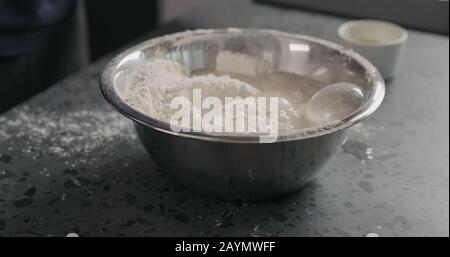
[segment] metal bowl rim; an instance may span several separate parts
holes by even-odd
[[[293,141],[320,136],[333,133],[351,126],[361,121],[373,113],[380,105],[384,97],[385,91],[385,84],[383,79],[378,70],[366,59],[352,50],[348,49],[329,41],[310,36],[289,33],[276,30],[266,29],[244,29],[229,28],[225,29],[202,29],[180,32],[150,39],[129,48],[112,58],[105,67],[100,76],[100,90],[106,100],[120,113],[133,121],[161,132],[177,136],[207,141],[233,143],[261,143],[261,139],[260,135],[255,135],[233,134],[221,135],[212,133],[192,132],[176,132],[171,130],[169,123],[148,116],[135,109],[122,100],[118,94],[114,86],[114,78],[118,65],[125,57],[134,52],[148,48],[169,41],[176,42],[187,37],[206,35],[237,33],[257,33],[268,34],[279,37],[284,37],[303,40],[319,44],[337,51],[342,55],[346,55],[360,64],[365,69],[371,83],[371,90],[366,102],[359,109],[349,116],[340,121],[326,124],[325,126],[319,126],[302,129],[293,129],[280,132],[279,133],[275,142]]]

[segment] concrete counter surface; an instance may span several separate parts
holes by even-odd
[[[380,109],[369,119],[353,127],[348,140],[332,162],[325,167],[315,181],[303,190],[283,198],[255,204],[227,203],[198,196],[178,186],[151,159],[136,138],[131,122],[113,110],[103,99],[98,87],[99,74],[111,55],[106,57],[82,72],[70,77],[30,100],[0,116],[0,236],[63,236],[72,232],[85,236],[341,236],[363,236],[372,233],[382,236],[449,236],[449,218],[449,39],[444,36],[409,30],[409,38],[398,76],[387,84],[387,95]],[[315,36],[335,41],[337,28],[345,19],[307,12],[257,4],[247,1],[219,1],[203,6],[149,33],[147,38],[187,29],[229,27],[268,28]]]

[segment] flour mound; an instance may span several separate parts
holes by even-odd
[[[156,59],[139,66],[129,76],[128,81],[122,96],[124,100],[134,108],[151,117],[167,122],[169,122],[173,112],[170,107],[170,102],[176,97],[182,96],[188,99],[192,102],[192,95],[193,89],[201,89],[202,97],[213,96],[239,96],[243,97],[260,95],[261,91],[249,84],[233,78],[227,75],[218,76],[213,74],[190,76],[190,72],[178,63],[174,61],[162,59]]]

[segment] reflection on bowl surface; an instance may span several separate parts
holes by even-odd
[[[376,69],[366,60],[352,51],[326,41],[310,37],[269,30],[220,29],[191,31],[184,32],[153,39],[142,43],[125,51],[110,61],[101,76],[101,90],[106,99],[110,103],[121,113],[134,121],[137,133],[141,141],[154,160],[181,183],[201,193],[229,200],[259,200],[295,191],[310,182],[344,142],[347,128],[368,116],[378,108],[384,96],[384,83]],[[294,127],[280,131],[274,142],[262,144],[258,135],[246,134],[216,134],[186,131],[172,131],[167,121],[150,116],[129,105],[122,97],[129,81],[125,78],[144,63],[157,59],[169,59],[177,62],[193,72],[218,69],[217,58],[223,52],[232,52],[254,57],[257,60],[263,60],[264,67],[270,67],[271,71],[292,74],[302,77],[312,77],[320,84],[326,85],[341,82],[359,85],[360,100],[355,111],[336,121],[322,125],[303,128]],[[339,102],[333,96],[329,101]],[[232,65],[222,67],[234,69]]]

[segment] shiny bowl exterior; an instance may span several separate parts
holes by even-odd
[[[103,71],[100,81],[101,90],[106,100],[122,114],[134,121],[136,131],[140,140],[153,159],[179,182],[186,186],[204,194],[228,200],[260,200],[292,192],[299,189],[311,181],[345,141],[348,128],[373,113],[381,103],[384,96],[384,82],[376,68],[365,59],[356,53],[330,42],[311,37],[270,30],[217,29],[207,30],[187,31],[149,40],[127,50],[112,59]],[[292,72],[302,75],[308,75],[319,67],[332,67],[331,72],[335,72],[328,83],[346,81],[359,84],[363,89],[365,97],[364,104],[354,113],[343,120],[320,127],[305,129],[298,129],[280,132],[275,143],[260,143],[260,137],[253,135],[222,135],[197,132],[173,132],[169,124],[145,115],[124,102],[120,96],[122,88],[127,85],[119,76],[130,71],[134,66],[157,57],[172,59],[177,61],[193,70],[197,69],[214,68],[214,62],[218,52],[228,50],[258,56],[269,56],[274,68],[281,71]]]

